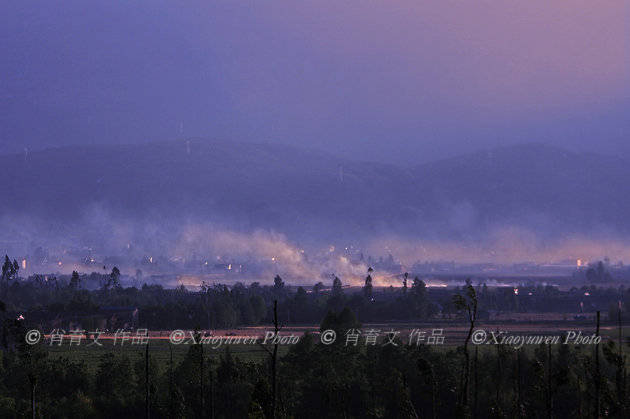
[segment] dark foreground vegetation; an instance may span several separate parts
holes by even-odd
[[[360,291],[346,294],[338,277],[326,292],[322,283],[307,291],[303,288],[289,289],[278,276],[273,286],[205,286],[198,292],[149,286],[139,288],[121,288],[117,268],[109,275],[99,275],[100,287],[91,290],[84,287],[85,277],[74,274],[66,280],[33,278],[18,281],[18,264],[5,263],[2,278],[2,347],[0,367],[0,417],[113,417],[234,418],[315,417],[319,418],[512,417],[629,417],[626,362],[622,340],[609,340],[596,345],[530,345],[517,349],[504,345],[471,345],[471,334],[490,309],[503,306],[516,310],[529,310],[584,295],[583,289],[562,293],[552,287],[531,289],[533,299],[507,290],[470,285],[431,296],[421,280],[405,280],[402,288],[375,293],[369,275]],[[71,322],[87,331],[103,322],[109,327],[121,327],[122,313],[109,317],[99,315],[106,305],[138,307],[135,327],[196,329],[263,323],[276,330],[288,322],[318,322],[323,329],[334,329],[339,337],[375,318],[426,319],[437,316],[453,316],[470,325],[465,344],[455,347],[408,344],[399,340],[347,346],[343,338],[328,346],[321,343],[318,335],[305,334],[296,344],[281,348],[272,344],[259,347],[264,356],[256,360],[241,357],[236,346],[213,350],[202,344],[188,344],[184,356],[157,359],[154,346],[170,344],[151,342],[135,351],[115,351],[100,355],[92,365],[68,355],[52,356],[45,344],[28,345],[25,341],[26,330],[55,324],[65,327]],[[600,301],[623,304],[628,291],[590,289],[588,293],[600,293]],[[608,316],[620,320],[623,312],[611,310]]]
[[[261,418],[284,417],[348,418],[483,417],[628,417],[627,377],[623,354],[613,341],[595,345],[536,345],[516,350],[511,347],[498,345],[487,346],[433,347],[425,345],[385,344],[346,346],[344,342],[324,346],[315,335],[305,335],[282,356],[274,356],[274,345],[266,345],[264,362],[241,360],[229,346],[216,352],[201,344],[190,344],[180,362],[169,360],[157,362],[150,347],[141,346],[134,352],[112,352],[101,355],[94,366],[66,357],[50,357],[45,345],[25,345],[23,322],[12,321],[8,347],[3,349],[0,370],[0,417],[74,417],[79,418],[102,417]],[[348,309],[336,316],[327,316],[325,326],[342,331],[360,326]]]
[[[5,317],[22,317],[46,332],[52,328],[94,330],[142,327],[155,330],[190,329],[225,329],[271,323],[273,319],[272,302],[278,301],[280,308],[278,316],[282,324],[318,324],[329,311],[339,312],[345,307],[350,308],[362,322],[404,321],[413,322],[434,319],[449,319],[461,317],[461,312],[453,302],[453,296],[461,292],[462,288],[428,288],[420,278],[402,274],[397,287],[375,288],[372,284],[371,270],[367,272],[363,287],[347,290],[340,278],[334,277],[326,284],[319,282],[311,287],[286,285],[281,276],[276,276],[273,285],[262,285],[256,282],[246,285],[239,282],[230,285],[204,283],[196,290],[190,290],[182,286],[172,289],[146,284],[136,287],[121,287],[120,272],[115,266],[109,274],[74,274],[57,277],[53,276],[33,275],[27,278],[19,278],[19,265],[6,257],[0,280],[0,301],[4,301]],[[581,317],[583,313],[603,312],[605,320],[617,322],[619,309],[625,315],[630,303],[630,288],[607,288],[593,284],[564,291],[549,285],[523,285],[517,287],[489,287],[477,280],[474,287],[478,298],[478,319],[487,319],[494,313],[545,313],[552,312]]]

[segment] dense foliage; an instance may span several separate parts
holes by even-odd
[[[322,345],[316,336],[306,334],[278,358],[269,346],[262,362],[240,359],[227,346],[219,352],[204,345],[191,344],[183,360],[160,362],[148,351],[106,353],[92,366],[72,358],[52,357],[43,345],[27,345],[24,338],[26,330],[50,319],[85,322],[108,306],[127,306],[139,308],[138,325],[154,329],[176,328],[195,329],[229,327],[241,324],[316,323],[341,335],[365,322],[388,319],[418,321],[432,316],[453,317],[469,322],[471,327],[496,307],[517,311],[573,305],[585,295],[584,289],[561,292],[553,287],[537,287],[523,290],[519,296],[510,288],[473,287],[470,283],[457,290],[428,290],[420,279],[404,280],[403,287],[375,290],[369,275],[361,292],[347,292],[339,278],[334,278],[329,289],[319,282],[311,289],[287,287],[278,275],[271,286],[236,284],[232,287],[204,284],[198,292],[152,286],[122,288],[117,268],[108,275],[72,276],[66,278],[18,278],[19,266],[8,260],[2,274],[2,347],[0,367],[0,417],[30,417],[34,406],[35,417],[135,417],[203,417],[225,418],[242,417],[393,417],[627,417],[629,413],[625,355],[613,340],[599,345],[554,345],[526,346],[518,350],[504,345],[471,346],[469,339],[460,347],[436,347],[403,343],[347,346],[340,340],[331,345]],[[605,303],[629,298],[627,290],[590,288],[587,292]],[[620,313],[610,310],[611,320]],[[15,313],[26,312],[24,320]],[[85,286],[91,280],[99,286]]]
[[[347,346],[342,342],[329,345],[320,344],[315,336],[306,334],[278,360],[276,417],[381,417],[398,418],[433,417],[597,417],[596,410],[601,416],[627,417],[628,410],[626,382],[627,376],[619,357],[618,347],[612,342],[596,346],[562,345],[527,347],[518,350],[502,345],[476,347],[470,351],[470,384],[466,390],[461,385],[464,356],[464,348],[409,345],[396,340],[397,345],[386,344]],[[101,357],[95,367],[67,359],[50,359],[42,345],[28,346],[21,338],[25,330],[21,322],[15,321],[11,330],[14,346],[4,350],[0,370],[0,417],[30,417],[32,393],[37,417],[143,417],[147,408],[152,417],[213,417],[217,418],[272,417],[272,389],[271,350],[267,362],[249,362],[238,360],[227,347],[220,352],[208,349],[206,345],[192,344],[182,362],[157,362],[141,348],[134,354],[109,353]],[[346,309],[340,313],[328,315],[322,325],[340,331],[360,326],[350,310]],[[467,392],[466,403],[461,402],[461,391]]]
[[[238,282],[230,286],[204,283],[196,290],[190,290],[182,286],[172,289],[146,284],[139,287],[122,287],[119,280],[120,272],[115,267],[110,274],[98,274],[80,275],[74,271],[73,275],[60,277],[35,275],[24,279],[18,277],[18,266],[7,259],[0,286],[6,310],[11,316],[23,316],[30,322],[46,330],[51,327],[51,320],[68,331],[70,324],[92,330],[104,324],[110,329],[124,326],[125,322],[111,322],[112,310],[137,310],[137,319],[132,326],[153,329],[219,329],[268,323],[272,320],[271,306],[273,301],[278,301],[281,307],[279,318],[284,324],[318,324],[329,310],[338,311],[347,306],[364,322],[401,321],[420,321],[432,318],[451,318],[459,312],[452,299],[462,288],[428,288],[421,279],[403,277],[399,287],[375,288],[369,273],[362,288],[347,289],[340,278],[335,277],[330,284],[318,283],[311,287],[289,286],[277,275],[273,285],[262,285],[256,282],[246,285]],[[521,312],[525,313],[548,312],[573,313],[602,311],[607,314],[606,318],[615,321],[620,300],[623,311],[630,307],[630,288],[605,288],[592,285],[561,292],[557,287],[540,285],[520,286],[517,294],[512,287],[488,287],[483,283],[475,286],[479,304],[479,318],[484,319],[497,312]]]

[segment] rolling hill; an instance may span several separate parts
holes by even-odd
[[[411,167],[347,160],[322,152],[283,145],[240,143],[193,139],[151,144],[54,148],[22,155],[0,155],[0,210],[5,216],[26,215],[61,223],[80,220],[86,213],[86,208],[97,206],[115,216],[131,219],[158,218],[169,224],[184,219],[198,219],[229,223],[245,228],[270,228],[301,237],[334,236],[363,236],[385,232],[414,235],[473,236],[497,225],[518,225],[553,234],[607,230],[622,233],[630,231],[630,200],[625,183],[630,177],[630,165],[623,159],[591,153],[576,153],[547,146],[532,144],[483,151]]]

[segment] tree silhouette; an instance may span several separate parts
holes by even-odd
[[[2,287],[2,299],[5,300],[7,296],[9,288],[10,281],[17,279],[18,276],[19,266],[16,260],[11,261],[7,255],[5,255],[5,259],[2,268],[2,272],[1,276],[0,287]]]
[[[365,283],[363,289],[363,294],[365,298],[369,300],[372,298],[373,290],[372,279],[371,275],[368,274],[366,278],[365,279]]]
[[[80,279],[79,275],[77,271],[73,271],[71,276],[70,283],[70,288],[73,290],[77,290],[79,287],[80,283]]]
[[[470,280],[467,280],[466,286],[464,288],[465,292],[463,296],[459,294],[453,296],[453,302],[456,308],[465,312],[466,317],[469,323],[469,329],[463,346],[464,354],[464,364],[462,368],[462,372],[459,402],[462,409],[467,412],[469,410],[468,401],[470,366],[470,359],[468,347],[474,328],[477,315],[477,309],[478,303],[474,287],[471,285]]]

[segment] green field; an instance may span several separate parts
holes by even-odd
[[[145,354],[145,346],[128,342],[114,344],[114,339],[102,339],[102,346],[88,344],[90,340],[84,341],[79,345],[70,345],[67,340],[61,345],[50,345],[46,342],[38,344],[53,358],[67,358],[71,360],[83,362],[88,369],[97,369],[101,356],[108,354],[127,355],[132,361],[143,359]],[[595,333],[590,324],[576,324],[572,322],[533,324],[514,323],[510,324],[481,324],[474,329],[483,329],[489,332],[503,330],[512,335],[560,335],[569,330],[581,330],[584,335]],[[468,328],[467,324],[452,324],[447,325],[431,324],[392,324],[364,325],[363,329],[376,327],[384,331],[392,329],[401,331],[400,336],[403,340],[403,345],[407,344],[410,331],[415,328],[427,331],[426,336],[430,336],[432,328],[444,328],[445,341],[443,345],[429,345],[436,350],[448,350],[463,344]],[[209,344],[204,344],[204,354],[209,358],[222,356],[227,345],[234,356],[245,362],[264,362],[269,354],[260,344],[239,344],[221,345],[216,348]],[[150,339],[149,348],[150,357],[160,365],[168,365],[172,357],[175,366],[183,360],[192,344],[171,344],[166,338]],[[611,340],[617,341],[618,329],[609,325],[601,328],[602,343]],[[482,354],[496,347],[491,344],[483,344],[478,346]],[[623,327],[623,341],[627,342],[630,335],[630,327]],[[279,356],[284,355],[289,349],[290,345],[279,345]],[[587,350],[592,345],[577,345],[583,350]],[[533,349],[534,345],[524,345],[525,350]],[[364,341],[360,340],[358,346],[365,346]],[[295,330],[296,335],[302,335],[299,331]],[[471,344],[469,348],[474,349],[475,345]],[[384,342],[379,339],[379,346]],[[341,337],[343,343],[346,337]]]
[[[76,346],[70,346],[67,342],[60,346],[44,344],[39,344],[48,352],[48,356],[52,358],[67,358],[73,361],[83,362],[90,371],[98,368],[100,358],[106,354],[127,355],[131,360],[138,359],[143,359],[145,355],[145,345],[134,345],[127,343],[114,345],[112,340],[104,340],[101,346],[83,344]],[[166,340],[152,340],[149,345],[149,355],[160,365],[167,365],[172,357],[175,366],[183,360],[191,345],[177,345],[171,344]],[[262,362],[268,357],[268,353],[259,345],[229,345],[232,355],[242,361],[249,362]],[[206,358],[218,357],[224,353],[226,344],[214,349],[209,345],[203,345]],[[279,345],[279,355],[281,356],[287,352],[288,347]]]

